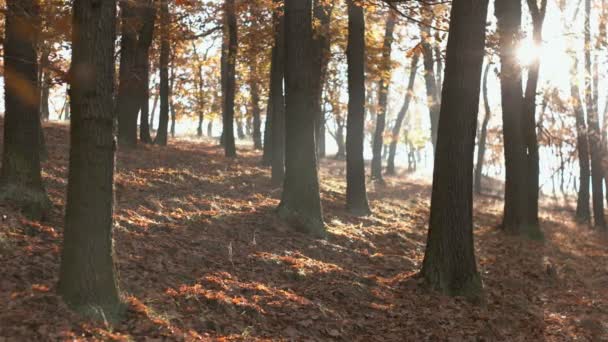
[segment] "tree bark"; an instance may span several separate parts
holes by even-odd
[[[488,125],[492,115],[488,95],[488,78],[492,63],[489,59],[488,61],[483,74],[483,81],[482,85],[483,99],[485,115],[481,126],[480,135],[478,143],[477,160],[474,177],[474,190],[476,194],[482,194],[482,185],[483,169],[485,158]]]
[[[352,0],[348,0],[348,44],[347,49],[349,98],[347,124],[347,136],[346,140],[347,176],[346,203],[347,210],[352,214],[362,216],[371,214],[368,202],[366,188],[365,165],[363,152],[364,146],[365,92],[365,21],[363,8]]]
[[[37,38],[39,34],[40,10],[36,0],[11,0],[6,2],[5,38],[4,45],[4,70],[5,102],[4,139],[2,159],[2,167],[0,173],[0,199],[16,204],[25,215],[33,219],[43,219],[50,209],[51,205],[42,181],[41,173],[40,156],[42,131],[40,119],[40,91],[38,80]]]
[[[119,3],[121,11],[121,33],[119,79],[118,91],[116,101],[116,109],[118,121],[118,139],[120,146],[127,147],[134,147],[137,143],[137,117],[140,99],[133,95],[136,91],[137,75],[135,69],[137,49],[138,23],[139,20],[136,2],[125,0],[120,0]]]
[[[160,61],[160,89],[159,91],[160,103],[159,124],[155,140],[155,144],[166,146],[168,142],[169,107],[169,70],[168,70],[170,51],[169,38],[169,29],[170,21],[168,4],[168,0],[160,0],[161,7],[160,10],[160,34],[161,38]]]
[[[280,0],[275,0],[275,5],[277,5],[273,14],[273,20],[275,28],[274,45],[272,51],[272,58],[270,86],[270,95],[269,110],[270,118],[267,118],[268,128],[271,133],[268,138],[271,142],[269,147],[270,153],[272,170],[271,181],[274,186],[279,186],[283,184],[285,173],[285,106],[284,87],[283,87],[285,71],[285,23],[284,19],[283,6],[279,6],[281,2]]]
[[[258,150],[262,150],[263,148],[261,137],[261,114],[260,103],[259,88],[257,80],[252,76],[256,74],[257,70],[256,66],[254,66],[252,61],[252,65],[250,65],[250,74],[251,72],[250,81],[251,100],[253,123],[253,131],[252,138],[253,136],[254,149]]]
[[[140,117],[140,140],[144,143],[148,144],[152,143],[149,120],[149,102],[150,92],[149,88],[150,70],[150,49],[153,39],[156,14],[155,0],[147,0],[142,5],[138,12],[141,18],[142,22],[138,38],[135,62],[135,69],[138,75],[136,82],[136,92],[140,97],[139,108],[141,112]]]
[[[389,88],[391,79],[391,56],[392,44],[394,39],[393,35],[396,22],[396,15],[393,10],[389,10],[386,23],[385,31],[381,64],[381,76],[378,85],[378,110],[376,118],[376,126],[373,138],[371,170],[371,176],[373,180],[382,181],[382,155],[383,139],[386,123],[386,115],[387,109]]]
[[[319,25],[315,25],[316,31],[313,36],[314,66],[314,88],[315,102],[314,115],[316,119],[316,133],[315,131],[318,158],[325,157],[325,136],[324,134],[325,120],[322,103],[323,93],[326,77],[327,69],[330,57],[330,26],[332,13],[334,4],[326,0],[313,0],[313,10],[314,20]]]
[[[279,216],[294,225],[296,229],[316,237],[326,237],[321,206],[315,143],[315,119],[310,115],[314,110],[314,81],[312,77],[313,66],[311,53],[312,39],[312,5],[311,0],[285,0],[285,46],[286,122],[286,170],[283,193],[278,210]]]
[[[585,98],[587,111],[588,125],[588,134],[591,163],[592,199],[594,223],[595,227],[601,229],[606,229],[606,224],[604,214],[603,181],[603,171],[601,159],[601,135],[597,105],[593,95],[591,50],[592,46],[591,39],[591,29],[590,25],[591,17],[591,0],[585,0],[584,42],[585,41],[584,57],[585,69]]]
[[[125,307],[121,302],[114,262],[112,231],[113,225],[113,198],[116,142],[114,135],[113,99],[114,77],[114,47],[116,15],[116,1],[109,1],[74,0],[73,27],[79,28],[72,33],[71,102],[73,115],[70,136],[70,155],[64,237],[59,277],[58,292],[72,309],[82,314],[116,323],[121,317]]]
[[[425,84],[426,86],[427,104],[429,112],[431,127],[431,140],[434,150],[436,146],[439,117],[440,107],[439,93],[440,91],[437,87],[437,80],[434,69],[435,65],[435,58],[433,54],[433,48],[430,41],[431,37],[431,32],[429,26],[423,24],[421,27],[421,43],[423,58]]]
[[[452,7],[447,52],[445,76],[440,114],[439,128],[433,182],[430,223],[426,250],[421,274],[429,286],[445,294],[463,296],[473,300],[481,297],[482,285],[475,261],[473,237],[473,214],[472,177],[476,129],[479,106],[480,82],[483,62],[488,0],[453,0]]]
[[[399,142],[400,133],[402,125],[408,111],[414,92],[414,88],[419,59],[419,54],[416,50],[412,56],[410,68],[410,72],[408,85],[403,105],[397,116],[392,133],[392,139],[390,143],[386,174],[393,175],[396,173],[395,168],[395,161],[397,146]]]
[[[539,150],[537,138],[536,109],[536,99],[537,95],[541,61],[539,55],[530,66],[528,74],[524,100],[523,104],[524,108],[524,133],[526,141],[527,153],[528,205],[528,223],[533,226],[539,227],[539,175],[540,171],[539,160]],[[539,6],[536,0],[527,0],[529,10],[532,15],[533,27],[533,38],[536,45],[541,47],[542,43],[542,31],[546,10],[547,0],[541,0],[541,5]]]
[[[503,227],[509,233],[526,235],[531,238],[540,239],[542,234],[536,225],[529,221],[529,199],[528,162],[525,119],[525,111],[522,84],[522,70],[516,55],[521,27],[522,8],[520,2],[508,0],[496,0],[495,13],[498,20],[499,44],[501,67],[500,73],[503,122],[505,165],[506,176]]]
[[[223,108],[222,106],[223,120],[223,144],[226,157],[236,157],[236,149],[234,133],[234,113],[236,85],[236,73],[237,35],[237,21],[235,11],[235,0],[224,0],[224,30],[222,50],[222,64],[221,73]]]

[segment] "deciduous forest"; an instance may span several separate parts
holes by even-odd
[[[608,122],[608,0],[0,0],[0,90],[1,171],[0,175],[0,341],[608,341]]]

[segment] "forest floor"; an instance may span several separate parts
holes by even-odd
[[[57,123],[45,126],[49,156],[44,165],[44,178],[55,209],[46,222],[29,222],[8,205],[0,205],[0,273],[0,341],[89,340],[188,340],[399,341],[445,340],[466,341],[608,340],[608,236],[572,223],[571,212],[557,208],[543,208],[542,226],[546,239],[543,243],[507,236],[497,229],[503,205],[491,196],[476,199],[475,222],[476,253],[485,288],[485,302],[475,306],[459,298],[448,298],[423,289],[416,276],[423,258],[429,210],[430,185],[403,174],[388,179],[385,186],[368,185],[374,215],[363,218],[350,217],[343,209],[345,197],[344,163],[325,159],[321,168],[323,208],[329,234],[328,240],[316,240],[293,231],[273,213],[281,192],[270,184],[269,171],[259,165],[260,153],[241,149],[238,160],[224,159],[222,149],[209,142],[178,140],[166,147],[142,146],[132,151],[119,151],[116,182],[115,245],[121,287],[129,308],[124,321],[116,326],[82,320],[70,312],[55,294],[61,244],[68,158],[68,127]]]

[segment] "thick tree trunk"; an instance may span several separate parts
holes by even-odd
[[[485,157],[488,125],[492,115],[488,95],[488,77],[492,64],[490,60],[488,60],[483,75],[483,83],[482,87],[484,108],[485,113],[483,121],[481,126],[480,135],[478,143],[477,160],[474,177],[474,190],[476,194],[482,194],[482,185],[483,169]]]
[[[480,82],[483,62],[488,0],[453,0],[450,27],[447,49],[446,70],[444,83],[434,172],[430,223],[426,250],[421,274],[430,287],[449,295],[460,295],[472,299],[481,297],[482,284],[476,265],[473,238],[473,206],[472,185],[473,161],[476,129],[479,106]]]
[[[591,0],[585,0],[585,22],[584,26],[585,46],[584,58],[585,62],[585,98],[587,110],[588,126],[588,134],[591,163],[592,197],[594,224],[596,228],[602,229],[606,228],[604,213],[603,184],[603,171],[601,159],[601,134],[597,107],[597,103],[594,101],[592,79],[592,69],[591,50],[592,46],[591,39],[591,29],[590,25],[591,17]]]
[[[150,72],[150,62],[149,58],[151,45],[153,40],[156,12],[155,0],[145,0],[138,12],[141,18],[142,24],[139,32],[139,36],[137,44],[135,63],[135,69],[138,75],[136,82],[136,93],[140,95],[139,107],[141,112],[140,119],[140,140],[144,143],[148,144],[152,143],[149,120],[149,102],[150,92],[149,88]]]
[[[522,70],[516,55],[520,35],[522,10],[520,2],[509,0],[497,0],[495,8],[498,25],[501,67],[500,73],[503,122],[504,146],[506,179],[505,184],[505,198],[503,227],[507,232],[526,235],[531,238],[542,238],[542,234],[536,225],[529,221],[529,193],[527,144],[525,130],[525,111],[522,87]]]
[[[324,225],[320,197],[315,142],[315,118],[309,114],[314,111],[314,81],[312,77],[313,66],[311,53],[312,39],[312,7],[311,0],[285,0],[285,43],[286,125],[286,170],[283,193],[278,210],[279,216],[294,225],[296,229],[316,237],[325,237],[326,233]]]
[[[578,190],[577,202],[576,217],[579,222],[583,222],[590,223],[591,219],[590,200],[590,183],[591,173],[590,164],[589,143],[587,133],[587,126],[585,120],[585,116],[582,99],[580,95],[580,90],[578,84],[578,58],[573,53],[573,62],[570,74],[571,79],[570,82],[571,97],[573,98],[573,111],[575,116],[577,131],[577,149],[579,166],[580,182]]]
[[[385,30],[381,66],[381,78],[378,84],[378,110],[376,120],[376,126],[373,138],[371,170],[371,177],[375,180],[382,181],[382,155],[383,139],[386,123],[386,116],[388,101],[388,96],[391,79],[391,56],[392,44],[394,39],[393,35],[396,21],[396,15],[393,10],[389,10]]]
[[[151,144],[152,140],[150,132],[149,117],[150,116],[149,111],[149,66],[150,68],[149,62],[146,57],[145,72],[141,75],[144,77],[143,82],[144,87],[143,88],[144,93],[141,98],[140,111],[140,139],[143,143],[147,144]]]
[[[314,26],[316,29],[313,36],[314,70],[314,90],[315,102],[314,115],[316,119],[316,131],[315,133],[318,157],[320,158],[325,157],[325,138],[324,134],[325,120],[322,103],[323,93],[330,56],[330,22],[334,4],[325,0],[313,0],[313,8],[314,21],[319,24]]]
[[[389,149],[389,153],[386,172],[389,175],[395,175],[395,161],[397,146],[399,142],[400,133],[402,125],[408,111],[414,92],[414,88],[419,59],[419,52],[414,52],[411,62],[409,80],[407,89],[403,105],[397,116],[395,123],[393,127],[392,136]]]
[[[234,115],[236,84],[236,70],[237,38],[237,21],[235,11],[235,0],[224,0],[224,29],[222,51],[222,66],[221,71],[222,95],[223,107],[222,105],[223,121],[223,144],[226,157],[236,157],[236,149],[234,133]]]
[[[36,52],[36,44],[39,32],[39,6],[36,0],[8,0],[6,4],[4,55],[5,117],[4,122],[4,139],[2,159],[2,168],[0,172],[0,199],[16,204],[25,215],[33,219],[43,219],[50,209],[50,203],[43,185],[41,174],[40,153],[42,130],[40,120],[40,90],[38,86],[38,62]]]
[[[271,141],[269,150],[270,152],[272,171],[272,185],[279,186],[283,184],[285,175],[285,106],[284,87],[283,87],[285,72],[285,24],[283,12],[284,7],[276,7],[273,16],[273,20],[275,28],[274,45],[272,51],[272,62],[271,69],[269,109],[270,119],[267,118],[267,128],[271,133],[267,139]],[[279,5],[281,1],[275,0],[275,4]]]
[[[368,202],[366,188],[365,165],[363,153],[364,145],[365,91],[365,23],[363,8],[352,0],[348,0],[348,44],[347,51],[349,100],[348,109],[346,145],[347,153],[347,174],[346,207],[351,214],[362,216],[371,214]]]
[[[59,278],[58,291],[68,305],[78,312],[97,319],[112,322],[119,321],[125,306],[121,303],[115,270],[112,233],[113,223],[113,181],[115,165],[115,146],[113,109],[114,67],[114,47],[116,15],[116,2],[111,0],[104,1],[74,0],[73,26],[78,28],[73,34],[71,77],[71,103],[73,114],[70,137],[70,156],[65,226]]]
[[[427,104],[429,112],[431,127],[431,139],[434,149],[436,145],[439,117],[440,106],[439,95],[440,90],[437,87],[437,81],[434,70],[435,62],[433,52],[433,48],[430,42],[431,36],[430,28],[426,25],[421,25],[421,33],[422,39],[421,43],[423,58],[424,71],[427,99]]]
[[[159,124],[155,140],[155,144],[166,146],[168,142],[169,107],[169,70],[168,70],[170,51],[169,38],[169,28],[170,22],[168,4],[168,0],[160,0],[160,32],[161,39],[160,60],[160,89],[159,93],[160,99],[160,103]]]
[[[133,1],[124,0],[120,0],[119,4],[121,9],[121,33],[119,79],[119,83],[116,101],[116,109],[118,121],[118,139],[120,146],[127,147],[134,147],[137,143],[137,117],[140,99],[133,95],[136,91],[137,75],[135,69],[137,49],[138,21],[138,13],[136,5]]]

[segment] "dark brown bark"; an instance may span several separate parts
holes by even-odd
[[[221,74],[222,92],[223,142],[226,157],[236,157],[236,149],[234,133],[234,121],[236,82],[236,65],[237,43],[237,21],[235,11],[235,0],[224,0],[224,28],[222,50],[222,63]]]
[[[524,125],[527,153],[528,207],[528,224],[539,227],[539,177],[540,173],[539,158],[539,149],[537,139],[536,109],[537,105],[536,99],[537,95],[541,62],[540,57],[534,60],[529,69],[523,105],[524,109]],[[536,0],[526,0],[532,17],[533,25],[533,38],[536,45],[542,46],[542,31],[546,10],[547,0],[542,0],[539,6]]]
[[[119,83],[116,104],[116,109],[118,121],[118,131],[119,143],[121,146],[130,147],[136,146],[137,142],[137,114],[140,103],[140,99],[133,95],[136,89],[137,75],[135,70],[138,28],[138,15],[137,4],[132,1],[124,0],[120,0],[121,26],[120,60],[119,77]]]
[[[135,85],[135,92],[140,98],[139,105],[140,113],[140,140],[144,143],[148,144],[152,143],[149,120],[149,102],[150,92],[149,88],[150,70],[150,49],[153,39],[156,14],[155,0],[145,0],[138,12],[142,22],[139,32],[135,60],[135,70],[138,76]]]
[[[503,227],[507,232],[525,235],[531,238],[541,238],[542,234],[536,225],[529,221],[529,202],[528,160],[527,149],[524,99],[522,87],[522,70],[516,55],[521,27],[522,8],[520,2],[508,0],[496,0],[495,13],[498,20],[499,44],[501,67],[500,73],[503,123],[504,146],[506,179],[505,184],[505,197]]]
[[[112,97],[114,85],[114,47],[116,15],[116,2],[111,0],[105,1],[75,0],[73,12],[73,27],[79,27],[73,34],[71,77],[71,104],[73,116],[70,133],[70,154],[67,199],[63,247],[61,257],[58,291],[68,305],[79,313],[112,322],[118,321],[125,307],[120,299],[114,262],[112,231],[113,225],[113,198],[116,142],[114,135],[113,101]]]
[[[262,150],[263,148],[261,137],[261,116],[259,88],[257,80],[252,76],[257,73],[257,69],[255,65],[250,65],[250,74],[251,72],[250,80],[251,102],[253,123],[253,129],[252,136],[254,145],[254,149],[258,150]]]
[[[314,115],[316,119],[316,133],[315,131],[318,158],[325,157],[325,117],[323,111],[322,100],[328,65],[330,57],[330,24],[334,3],[326,0],[313,0],[313,9],[314,21],[318,23],[315,27],[316,29],[313,36],[314,70],[314,86],[315,102]]]
[[[168,142],[169,107],[169,69],[168,71],[170,53],[169,36],[170,15],[168,5],[168,0],[160,0],[160,34],[161,38],[160,61],[159,65],[160,73],[160,89],[159,91],[160,103],[159,124],[155,140],[155,144],[166,146]]]
[[[591,179],[593,212],[594,224],[596,228],[605,229],[606,225],[604,214],[603,179],[601,136],[597,104],[594,98],[593,91],[591,50],[592,46],[591,39],[591,29],[590,25],[591,17],[591,0],[585,0],[585,13],[584,30],[585,50],[584,54],[585,72],[585,98],[588,122],[588,134],[591,163]]]
[[[452,7],[447,52],[445,78],[443,88],[438,137],[435,161],[429,230],[426,250],[421,274],[429,286],[448,295],[460,295],[472,299],[481,297],[482,285],[475,261],[473,237],[473,206],[472,185],[473,161],[476,129],[479,106],[480,82],[483,62],[488,0],[453,0]]]
[[[271,69],[269,109],[270,119],[267,118],[267,128],[270,132],[268,139],[270,140],[270,154],[272,170],[272,184],[276,186],[282,185],[284,180],[285,172],[285,101],[283,84],[285,71],[285,24],[284,20],[283,7],[276,6],[273,16],[273,20],[275,28],[274,44],[272,51],[272,62]],[[280,0],[275,0],[275,4],[279,6]]]
[[[484,70],[482,88],[484,108],[485,115],[481,127],[480,134],[478,143],[477,160],[474,177],[474,190],[476,194],[482,194],[482,185],[483,169],[485,157],[487,137],[488,125],[492,115],[488,96],[488,76],[493,62],[488,61]]]
[[[396,15],[393,10],[389,10],[387,17],[382,54],[381,67],[381,76],[378,85],[378,110],[376,118],[376,125],[372,145],[371,177],[375,180],[382,181],[382,148],[384,144],[383,139],[386,123],[386,116],[388,101],[388,96],[391,77],[391,58],[392,44],[394,39],[393,35],[396,22]]]
[[[50,64],[49,57],[50,53],[50,49],[47,47],[43,47],[40,59],[39,72],[40,78],[39,76],[40,102],[40,119],[43,121],[48,121],[50,116],[49,105],[49,101],[50,89],[52,84],[52,80],[50,70],[47,68]]]
[[[364,148],[365,90],[365,21],[363,8],[352,0],[348,0],[348,43],[347,50],[348,72],[348,87],[349,95],[346,144],[347,172],[346,207],[351,214],[362,216],[371,214],[368,202],[366,188],[365,165],[363,152]]]
[[[5,38],[4,43],[4,68],[5,104],[4,137],[2,160],[2,168],[0,172],[0,199],[18,205],[25,215],[33,219],[43,219],[50,209],[50,203],[43,185],[41,174],[40,154],[42,143],[42,130],[40,120],[40,92],[38,81],[38,63],[36,47],[39,30],[40,16],[38,3],[34,0],[11,0],[6,2]]]
[[[140,139],[142,143],[148,144],[152,143],[149,120],[150,120],[149,107],[149,69],[150,67],[149,62],[147,57],[146,61],[142,75],[144,77],[143,82],[143,93],[141,98],[140,111]]]
[[[175,73],[174,54],[171,59],[170,78],[169,87],[169,91],[168,98],[169,96],[170,114],[170,133],[172,138],[176,137],[175,136],[176,122],[176,112],[173,99],[173,94],[175,87]]]
[[[419,54],[416,50],[412,56],[408,85],[403,105],[397,116],[392,132],[392,138],[390,143],[386,174],[391,175],[395,175],[395,161],[397,146],[399,142],[400,133],[402,125],[408,111],[414,92],[414,88],[419,59]]]
[[[311,53],[312,39],[312,5],[311,0],[285,0],[285,39],[286,129],[286,172],[281,202],[278,208],[279,216],[292,224],[296,229],[316,237],[325,237],[326,233],[322,213],[317,167],[315,140],[315,120],[311,114],[314,109],[314,81],[312,77],[313,66]]]

